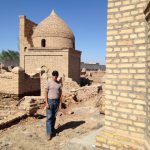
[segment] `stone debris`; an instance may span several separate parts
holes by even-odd
[[[75,103],[79,103],[84,101],[87,102],[85,101],[92,103],[88,105],[94,105],[94,107],[99,107],[100,113],[104,114],[105,110],[105,95],[102,88],[102,84],[94,84],[90,86],[79,87],[66,90],[63,90],[63,103],[65,104],[65,108],[68,108],[70,104]]]
[[[30,96],[26,96],[20,100],[19,103],[18,103],[14,105],[9,105],[11,104],[5,106],[5,105],[0,105],[0,129],[7,128],[5,127],[10,126],[14,123],[28,116],[30,116],[36,114],[37,110],[42,107],[42,104],[44,104],[44,98],[40,97]],[[6,102],[4,103],[6,104]],[[10,103],[9,101],[8,103]],[[2,104],[2,101],[1,102]]]
[[[15,106],[16,104],[16,102],[12,97],[6,96],[8,98],[4,98],[4,94],[0,94],[0,121],[7,118],[7,117],[15,112],[16,112],[17,107]]]
[[[91,82],[92,80],[91,84],[104,83],[105,83],[105,76],[106,72],[104,71],[87,71],[85,75],[85,77],[89,79]]]
[[[69,81],[64,81],[63,84],[63,91],[66,91],[64,92],[69,91],[72,89],[76,89],[80,87],[76,82],[72,81],[71,81],[67,80]]]
[[[76,97],[77,101],[82,101],[90,99],[90,98],[95,96],[101,91],[99,90],[103,90],[102,89],[101,85],[95,85],[91,86],[87,86],[81,87],[73,91],[71,91]]]
[[[25,96],[21,102],[18,107],[19,110],[25,110],[26,111],[28,115],[34,115],[40,107],[43,103],[44,105],[44,99],[45,98],[41,97],[36,96],[38,97],[34,96]]]
[[[26,111],[21,111],[17,112],[8,116],[6,119],[0,120],[0,130],[12,125],[14,122],[19,121],[27,116],[27,115]]]
[[[91,112],[93,110],[96,112],[98,110],[100,111],[98,112],[104,114],[105,110],[105,103],[104,105],[105,98],[105,94],[103,93],[102,84],[94,84],[90,86],[85,86],[81,87],[75,82],[68,79],[69,80],[64,81],[63,84],[63,110],[58,113],[59,114],[57,115],[61,117],[68,114],[69,115],[75,115],[80,113],[84,113],[81,111],[85,109],[87,114]],[[0,118],[3,124],[9,124],[9,119],[11,123],[16,117],[16,119],[20,117],[19,116],[18,117],[19,112],[25,112],[26,115],[33,116],[37,113],[38,109],[39,109],[43,110],[42,114],[45,115],[45,110],[43,109],[45,106],[45,100],[43,96],[26,96],[22,98],[19,102],[15,101],[12,96],[7,94],[3,94],[2,96],[1,94],[0,114]],[[71,109],[69,110],[70,105],[74,104],[75,105],[82,103],[82,102],[86,104],[84,105],[91,106],[91,108],[87,108],[86,106],[81,109],[77,110],[75,109]],[[68,111],[63,111],[66,109]],[[95,108],[98,108],[96,111]],[[20,118],[22,118],[22,114]],[[3,123],[4,120],[5,123]]]

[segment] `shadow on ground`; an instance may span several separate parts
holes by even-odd
[[[59,127],[58,128],[56,131],[58,133],[59,133],[65,130],[70,129],[74,129],[81,125],[85,123],[85,121],[72,121],[68,122],[63,125]]]
[[[44,115],[39,114],[36,114],[32,116],[37,119],[42,119],[47,117]]]

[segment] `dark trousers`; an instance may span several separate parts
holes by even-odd
[[[59,103],[60,103],[59,99],[54,100],[52,99],[48,99],[49,109],[46,109],[46,131],[48,135],[51,134],[53,134],[55,131],[55,127],[54,129],[56,120],[56,115],[58,111],[59,107]]]

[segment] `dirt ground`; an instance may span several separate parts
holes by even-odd
[[[11,127],[0,131],[0,149],[3,150],[49,150],[47,149],[54,150],[66,150],[66,146],[72,138],[79,138],[84,135],[88,135],[89,132],[98,129],[102,127],[104,122],[104,115],[99,114],[99,108],[95,106],[95,102],[91,102],[90,100],[78,103],[73,103],[70,105],[68,109],[65,109],[58,112],[56,126],[57,131],[57,135],[50,141],[46,141],[45,126],[45,110],[43,109],[38,110],[38,113],[33,117],[29,117],[26,119],[21,121],[17,124],[12,126]]]

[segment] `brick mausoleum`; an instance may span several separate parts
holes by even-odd
[[[47,78],[51,77],[51,72],[54,70],[58,70],[60,75],[64,79],[69,81],[71,80],[79,82],[80,76],[80,62],[81,52],[76,50],[75,49],[75,38],[73,33],[71,30],[63,20],[57,16],[57,14],[53,11],[48,17],[38,24],[35,23],[29,20],[24,16],[20,16],[20,67],[16,67],[10,72],[5,71],[0,73],[0,93],[19,95],[43,95],[45,82],[46,82]]]
[[[46,18],[38,24],[35,23],[29,20],[24,16],[20,16],[20,66],[25,69],[25,72],[29,74],[35,73],[37,69],[38,69],[44,66],[48,69],[48,70],[50,74],[53,70],[57,70],[59,71],[61,76],[63,75],[67,78],[71,78],[75,81],[79,82],[80,74],[80,60],[81,52],[76,50],[75,49],[75,38],[73,33],[71,30],[63,20],[53,11],[52,12],[47,18]]]

